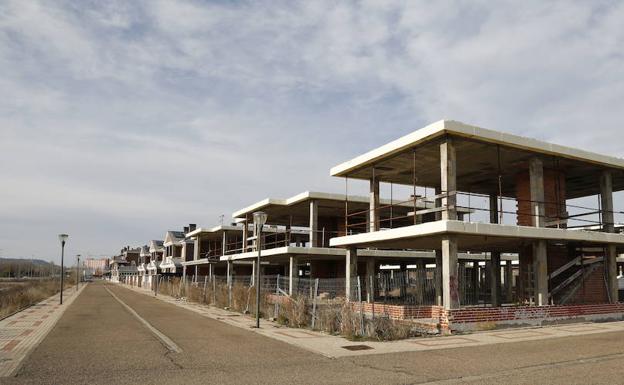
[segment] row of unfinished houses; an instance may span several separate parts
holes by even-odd
[[[186,226],[180,231],[167,231],[163,240],[155,240],[140,248],[125,247],[119,256],[112,258],[111,279],[150,288],[156,276],[175,275],[195,283],[199,277],[225,277],[230,284],[238,277],[279,276],[286,280],[283,290],[293,296],[313,282],[332,282],[317,295],[345,298],[366,314],[385,314],[392,318],[417,321],[427,320],[440,329],[454,331],[561,322],[624,319],[624,304],[620,304],[618,281],[622,267],[618,255],[624,251],[624,236],[617,221],[622,213],[614,209],[614,192],[624,190],[624,163],[622,159],[471,126],[455,121],[439,121],[331,168],[330,175],[344,179],[344,193],[304,192],[286,199],[267,198],[234,212],[231,223],[207,227]],[[268,218],[259,235],[253,223],[254,212],[265,212]],[[365,183],[369,196],[359,196],[348,191]]]

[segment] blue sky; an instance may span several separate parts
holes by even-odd
[[[440,2],[328,1],[285,2],[119,1],[4,1],[0,3],[0,172],[0,255],[57,258],[57,233],[70,233],[68,254],[110,254],[124,245],[139,245],[190,222],[206,226],[244,206],[268,196],[286,197],[304,190],[343,191],[343,182],[327,176],[332,166],[425,125],[446,118],[623,157],[624,43],[624,3],[611,1]]]

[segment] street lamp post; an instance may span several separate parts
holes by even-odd
[[[256,279],[256,328],[260,328],[260,284],[261,280],[260,279],[261,271],[260,267],[261,259],[262,237],[261,236],[263,227],[266,222],[267,218],[267,213],[260,211],[253,213],[254,225],[254,229],[256,233],[257,257],[255,277]]]
[[[63,300],[63,296],[64,274],[64,249],[66,241],[69,235],[65,234],[59,234],[58,237],[61,243],[61,269],[60,290],[60,303],[62,306]]]
[[[76,292],[77,292],[79,288],[80,274],[80,254],[78,254],[77,257],[76,276]]]

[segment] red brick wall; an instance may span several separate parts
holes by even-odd
[[[545,204],[545,212],[547,217],[557,217],[560,213],[565,212],[566,195],[565,188],[565,175],[561,172],[544,168],[544,186]],[[518,173],[516,177],[517,220],[517,224],[523,226],[533,226],[531,212],[529,170]],[[553,220],[547,218],[546,221]]]

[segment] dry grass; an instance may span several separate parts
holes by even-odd
[[[386,317],[377,317],[371,319],[354,310],[351,304],[343,300],[334,300],[330,302],[322,301],[316,306],[316,316],[314,329],[334,335],[340,335],[353,340],[369,340],[388,341],[408,338],[415,335],[409,323],[392,320]],[[203,281],[195,285],[189,282],[182,283],[179,278],[173,278],[162,282],[159,286],[159,293],[184,298],[188,301],[216,306],[222,308],[228,307],[233,311],[250,314],[255,317],[255,304],[256,292],[255,287],[249,287],[239,283],[233,283],[230,300],[228,287],[225,282],[217,283],[208,282],[204,287]],[[260,316],[264,318],[274,317],[277,322],[286,326],[298,328],[312,328],[312,305],[310,299],[306,296],[300,296],[290,297],[277,304],[269,303],[266,295],[261,295]]]
[[[21,285],[17,285],[12,288],[4,290],[0,293],[0,318],[3,318],[19,310],[37,303],[59,292],[60,288],[60,284],[58,280],[39,280],[37,281],[28,281]],[[64,285],[65,291],[74,284],[66,280]]]

